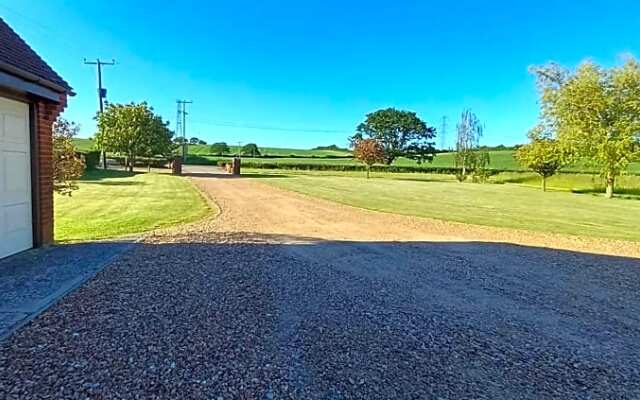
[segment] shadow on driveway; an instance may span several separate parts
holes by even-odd
[[[379,399],[434,398],[640,398],[640,260],[496,243],[472,242],[376,242],[326,241],[303,237],[269,236],[248,233],[222,237],[219,243],[191,237],[180,243],[137,244],[94,278],[63,299],[0,345],[0,393],[15,391],[26,397],[79,397]]]
[[[130,242],[101,242],[52,246],[44,249],[34,249],[0,260],[0,341],[4,338],[48,307],[66,293],[76,288],[132,246]]]

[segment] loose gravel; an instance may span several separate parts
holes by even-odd
[[[309,239],[312,235],[259,232],[260,216],[244,210],[254,220],[256,231],[243,232],[249,222],[230,222],[228,204],[221,202],[222,215],[217,219],[152,236],[0,345],[0,399],[38,398],[339,399],[613,399],[640,399],[640,260],[489,242],[443,241],[386,241]],[[264,217],[271,224],[277,215]]]

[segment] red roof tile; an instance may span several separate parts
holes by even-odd
[[[0,61],[10,65],[20,70],[31,74],[60,86],[64,88],[68,93],[72,93],[72,89],[67,82],[58,75],[29,45],[0,17]]]

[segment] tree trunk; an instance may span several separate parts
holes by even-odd
[[[149,158],[147,159],[148,163],[148,172],[151,172],[151,158]]]
[[[606,198],[613,198],[614,192],[615,176],[610,172],[607,173],[606,182]]]
[[[103,165],[103,169],[106,170],[107,170],[107,158],[106,151],[102,149],[101,154]]]
[[[543,192],[546,192],[547,185],[546,184],[546,178],[547,180],[546,176],[542,176],[541,187]]]
[[[366,171],[366,178],[369,179],[370,177],[370,171],[371,167],[369,166],[367,166]]]
[[[133,168],[135,163],[135,157],[132,155],[131,154],[128,158],[129,166],[129,172],[133,172]]]

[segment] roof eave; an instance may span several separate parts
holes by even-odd
[[[75,93],[72,88],[63,86],[40,77],[32,73],[25,71],[10,64],[2,61],[0,61],[0,69],[6,72],[17,76],[23,79],[37,84],[48,88],[57,92],[61,94],[65,94],[69,96],[75,96]]]

